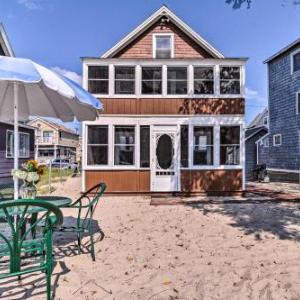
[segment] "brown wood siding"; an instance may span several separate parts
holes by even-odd
[[[86,189],[91,187],[100,182],[105,182],[107,185],[107,192],[150,192],[150,171],[148,170],[99,170],[91,171],[85,171]]]
[[[189,37],[176,26],[171,22],[162,26],[161,26],[160,22],[157,22],[123,49],[112,57],[117,58],[153,58],[152,47],[152,35],[155,33],[174,33],[174,54],[175,58],[212,58],[212,56]]]
[[[179,98],[132,98],[128,99],[116,98],[101,98],[104,108],[103,114],[124,114],[163,115],[167,115],[178,114],[182,115],[213,114],[245,114],[245,102],[244,98],[238,98],[234,99],[230,98],[216,98],[218,99],[206,98],[189,99]]]
[[[192,193],[203,192],[229,192],[242,191],[242,170],[181,170],[181,188],[182,192]]]

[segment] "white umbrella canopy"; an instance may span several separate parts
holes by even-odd
[[[63,121],[73,121],[75,118],[80,121],[89,120],[95,120],[97,116],[97,111],[93,106],[99,101],[73,81],[28,59],[15,58],[0,56],[0,120],[7,121],[14,120],[14,168],[18,169],[19,147],[18,122],[21,120],[27,121],[30,116],[51,117],[60,119]],[[16,178],[14,180],[15,200],[18,198],[18,182]],[[99,108],[103,108],[101,102]]]

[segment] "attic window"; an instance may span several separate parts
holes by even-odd
[[[300,70],[300,50],[296,50],[298,51],[292,54],[292,73],[296,72]]]
[[[162,59],[166,59],[174,57],[173,56],[173,36],[170,34],[154,34],[153,39],[153,54],[154,58]]]

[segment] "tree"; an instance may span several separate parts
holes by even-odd
[[[242,6],[247,5],[247,8],[249,8],[251,7],[251,3],[255,1],[253,0],[226,0],[226,3],[233,6],[231,7],[234,9],[240,9]],[[289,2],[290,2],[294,5],[300,5],[300,0],[279,0],[281,1],[283,6]]]

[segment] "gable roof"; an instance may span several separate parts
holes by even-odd
[[[300,38],[296,40],[285,47],[270,57],[264,61],[264,63],[268,63],[276,58],[281,55],[285,53],[294,47],[298,45],[300,45]]]
[[[102,55],[101,58],[110,58],[115,55],[144,32],[152,25],[156,22],[163,16],[167,17],[179,28],[188,36],[200,46],[213,56],[213,58],[224,58],[224,55],[221,53],[203,38],[193,30],[170,10],[164,5],[155,12],[148,18],[120,41]]]
[[[13,51],[12,47],[9,41],[8,37],[4,28],[4,26],[1,22],[0,24],[0,46],[3,50],[5,56],[7,56],[14,57],[15,55]]]
[[[266,107],[262,112],[258,113],[255,117],[249,124],[247,127],[247,129],[248,129],[264,125],[263,122],[264,117],[268,116],[268,110]]]
[[[245,141],[246,141],[256,135],[262,131],[266,134],[267,132],[268,134],[268,128],[264,126],[258,126],[260,127],[249,128],[251,129],[246,129],[245,136]]]

